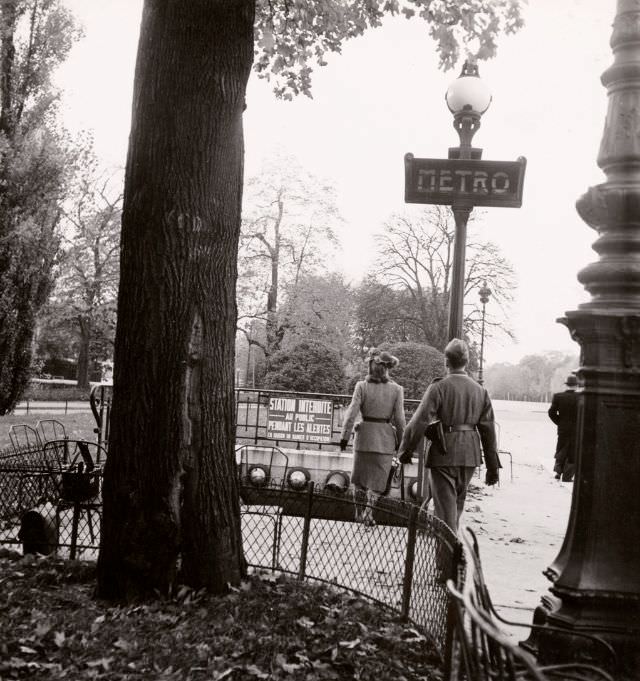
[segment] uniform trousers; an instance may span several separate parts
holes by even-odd
[[[434,515],[448,525],[453,531],[457,532],[459,519],[464,509],[467,489],[475,470],[475,466],[443,466],[429,468],[429,478],[430,490],[434,503]]]

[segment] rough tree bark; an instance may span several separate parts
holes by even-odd
[[[98,595],[111,599],[139,597],[158,591],[167,594],[178,581],[220,593],[228,582],[237,584],[245,572],[234,461],[234,343],[236,316],[235,287],[242,190],[243,158],[242,115],[246,85],[253,58],[254,0],[145,0],[135,78],[132,127],[126,171],[110,449],[105,471],[102,539],[98,564]]]

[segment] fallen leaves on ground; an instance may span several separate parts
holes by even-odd
[[[112,681],[143,679],[202,681],[355,679],[363,681],[433,681],[441,679],[440,660],[431,642],[410,624],[402,623],[388,611],[351,594],[323,585],[300,583],[288,577],[276,577],[271,573],[255,574],[225,595],[216,597],[181,586],[175,598],[131,605],[113,605],[93,598],[95,564],[21,555],[3,551],[0,556],[0,681],[12,679],[101,679]]]

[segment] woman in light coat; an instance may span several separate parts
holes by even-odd
[[[370,526],[375,524],[371,508],[377,496],[386,490],[395,452],[402,437],[405,425],[403,388],[389,378],[389,370],[399,364],[398,359],[386,352],[375,349],[371,349],[366,360],[369,366],[369,371],[365,379],[356,384],[351,402],[346,415],[341,437],[340,450],[345,450],[358,415],[362,414],[362,419],[355,427],[354,453],[352,481],[356,489],[356,500],[366,499],[367,504],[362,512],[361,506],[356,506],[356,519]]]

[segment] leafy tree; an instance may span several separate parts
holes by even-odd
[[[410,399],[421,399],[428,385],[437,377],[442,377],[445,373],[443,353],[433,347],[423,343],[403,342],[381,346],[399,359],[399,365],[392,371],[394,380],[403,386],[405,398]]]
[[[356,349],[362,355],[365,347],[376,347],[384,343],[397,342],[421,342],[424,337],[423,329],[415,315],[414,302],[410,293],[406,290],[394,288],[378,280],[374,274],[368,274],[354,292],[355,304],[355,321]]]
[[[115,326],[119,260],[119,242],[122,200],[121,186],[117,175],[101,172],[94,162],[83,167],[68,203],[72,206],[64,214],[65,231],[62,241],[63,254],[61,259],[60,272],[49,307],[49,324],[72,328],[76,341],[78,387],[89,388],[89,367],[111,357]]]
[[[256,65],[263,75],[269,70],[282,80],[282,93],[308,90],[308,53],[323,55],[327,50],[338,51],[342,42],[381,22],[382,13],[398,11],[395,0],[275,2],[257,4],[252,0],[145,0],[135,77],[131,135],[125,183],[111,437],[103,490],[104,511],[98,567],[98,595],[116,599],[170,592],[178,582],[219,592],[240,581],[244,573],[234,449],[234,337],[236,329],[236,297],[237,251],[241,222],[243,154],[242,114],[255,45],[258,54]],[[416,2],[417,11],[432,25],[443,57],[453,60],[457,55],[456,29],[461,26],[464,37],[480,38],[480,50],[488,54],[499,31],[516,29],[520,22],[517,0],[469,0],[462,10],[456,0],[445,0],[430,8]]]
[[[283,349],[288,349],[303,341],[319,342],[335,350],[342,356],[349,353],[351,337],[351,327],[353,320],[353,293],[341,274],[330,273],[326,275],[305,275],[301,277],[282,305],[282,313],[287,322],[287,330],[283,340]]]
[[[342,357],[336,350],[318,342],[302,342],[287,350],[282,350],[274,354],[269,358],[267,372],[263,381],[265,388],[276,390],[288,390],[302,392],[327,393],[333,394],[344,392],[346,379],[344,374]]]
[[[238,288],[240,307],[239,328],[245,332],[247,321],[258,318],[264,321],[266,333],[264,345],[254,337],[251,342],[261,347],[267,357],[280,348],[284,335],[292,322],[280,309],[283,290],[293,299],[301,277],[325,269],[332,249],[337,243],[333,228],[341,219],[336,208],[333,188],[307,173],[293,159],[276,157],[267,163],[260,176],[249,179],[246,185],[239,260],[240,266]]]
[[[32,354],[32,343],[37,314],[47,299],[52,283],[52,270],[58,246],[57,231],[66,170],[71,166],[70,145],[56,124],[58,93],[52,84],[52,73],[66,57],[78,33],[71,13],[57,0],[3,0],[0,4],[0,415],[11,411],[21,394],[29,377]]]
[[[300,93],[311,96],[312,60],[321,66],[326,64],[327,53],[340,52],[343,41],[362,35],[367,29],[380,26],[386,15],[402,14],[408,18],[420,18],[427,22],[429,35],[435,40],[441,66],[447,69],[455,66],[463,52],[476,59],[487,59],[494,56],[497,48],[496,39],[500,33],[513,33],[523,25],[519,0],[446,0],[439,2],[425,2],[421,0],[357,0],[350,2],[339,0],[307,0],[300,2],[256,2],[256,51],[255,68],[259,76],[273,81],[275,94],[288,100]]]
[[[388,304],[377,310],[391,315],[392,328],[408,329],[420,341],[441,349],[446,345],[448,309],[453,261],[453,248],[455,231],[451,208],[441,206],[430,206],[417,215],[395,214],[385,224],[385,232],[377,238],[379,255],[376,273],[378,280],[389,288],[388,298],[402,298],[402,305],[389,308]],[[515,278],[512,266],[502,255],[498,246],[490,242],[476,241],[472,235],[467,244],[467,264],[465,274],[465,297],[474,301],[468,306],[464,322],[467,337],[479,334],[480,314],[476,296],[470,296],[486,282],[492,290],[492,309],[501,310],[502,316],[487,313],[486,324],[489,333],[496,327],[512,335],[506,324],[505,310],[513,297]],[[370,321],[361,320],[362,328],[377,328]]]

